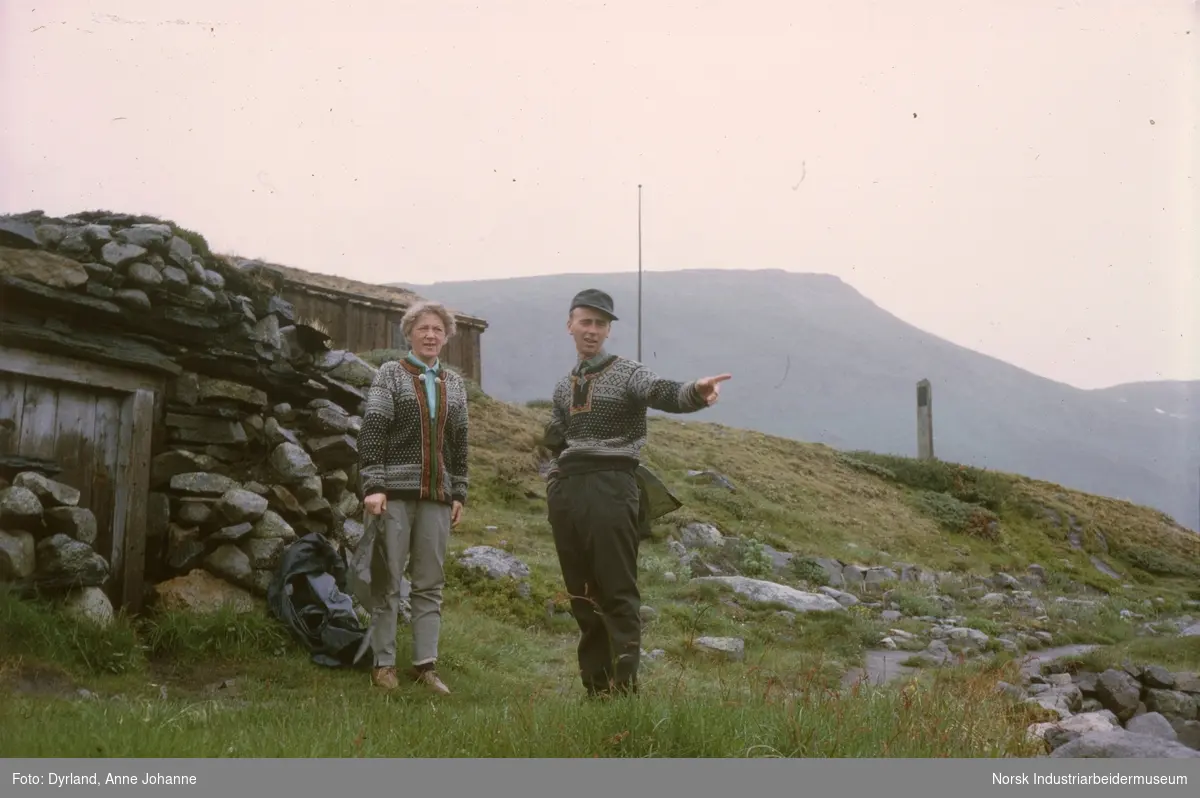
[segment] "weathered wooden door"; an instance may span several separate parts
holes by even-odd
[[[54,478],[81,491],[80,506],[90,509],[97,519],[97,538],[92,547],[110,562],[111,576],[106,591],[115,605],[137,612],[141,605],[145,559],[145,533],[155,396],[159,388],[157,380],[136,373],[20,350],[0,349],[0,454],[52,460],[62,471]]]

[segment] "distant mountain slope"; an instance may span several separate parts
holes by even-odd
[[[1200,425],[1200,381],[1155,381],[1124,384],[1094,391],[1094,393],[1108,397],[1117,402],[1130,405],[1140,411],[1145,411],[1191,421],[1192,425]]]
[[[834,276],[776,271],[695,270],[644,275],[643,362],[665,376],[688,378],[725,370],[735,375],[717,406],[704,419],[841,448],[915,454],[915,382],[924,377],[933,382],[935,447],[939,458],[1028,475],[1161,509],[1192,529],[1200,529],[1200,434],[1193,390],[1160,383],[1087,391],[1050,380],[924,332],[887,312]],[[495,397],[515,402],[548,397],[557,378],[572,365],[572,347],[564,326],[570,297],[582,287],[599,287],[613,294],[619,317],[611,349],[627,356],[636,357],[637,274],[569,275],[403,286],[489,320],[483,343],[484,388]]]

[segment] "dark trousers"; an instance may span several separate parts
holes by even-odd
[[[629,471],[611,470],[564,475],[552,483],[548,496],[548,514],[566,588],[571,598],[571,607],[581,633],[577,652],[581,678],[588,693],[636,692],[641,646],[640,593],[637,582],[639,538],[638,520],[639,488],[635,474]]]

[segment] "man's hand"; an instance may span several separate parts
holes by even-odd
[[[364,498],[364,505],[367,513],[371,515],[381,515],[386,509],[387,502],[385,493],[376,493]]]
[[[463,511],[463,504],[459,501],[455,500],[452,505],[451,516],[451,528],[457,527],[462,519]]]
[[[701,397],[705,400],[707,405],[711,406],[717,402],[720,390],[720,383],[731,379],[732,374],[721,374],[721,375],[706,377],[696,381],[696,388]]]

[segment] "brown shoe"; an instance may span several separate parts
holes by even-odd
[[[377,687],[387,690],[395,690],[398,686],[398,679],[395,667],[376,667],[372,673],[372,683]]]
[[[434,670],[430,669],[423,670],[413,669],[410,673],[415,682],[421,683],[434,692],[443,695],[447,695],[451,692]]]

